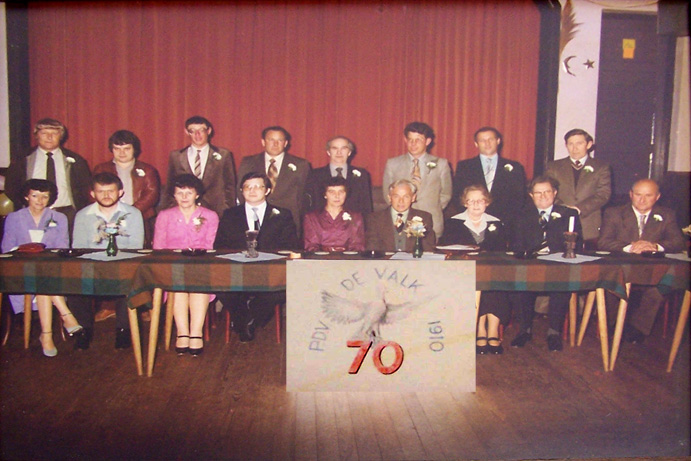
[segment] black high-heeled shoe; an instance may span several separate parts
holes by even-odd
[[[182,355],[190,351],[189,347],[179,347],[176,345],[175,349],[177,354],[180,355]],[[189,335],[178,335],[177,338],[190,338]]]
[[[487,352],[491,354],[498,355],[503,353],[503,346],[502,346],[499,338],[495,337],[490,337],[486,340],[488,340],[487,348]],[[498,341],[499,343],[498,345],[494,346],[490,344],[489,345],[489,341]]]
[[[476,354],[479,355],[484,355],[487,353],[488,349],[488,344],[482,345],[483,346],[477,344],[477,341],[487,341],[487,337],[476,337]]]
[[[193,339],[197,339],[202,340],[202,347],[198,348],[194,348],[190,347],[189,349],[189,353],[193,356],[197,356],[202,354],[203,352],[203,337],[199,336],[200,337],[196,337],[190,336],[190,341]]]

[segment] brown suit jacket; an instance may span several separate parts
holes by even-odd
[[[644,240],[662,245],[665,251],[671,253],[679,252],[683,250],[685,243],[681,230],[676,221],[674,212],[668,208],[656,205],[652,209],[649,215],[642,235],[639,237],[637,220],[631,204],[627,204],[610,208],[605,211],[602,227],[598,241],[598,248],[610,251],[622,251],[624,247],[635,241]]]
[[[150,164],[136,160],[131,172],[131,176],[133,191],[133,206],[140,210],[145,221],[155,215],[155,207],[158,203],[160,195],[160,178],[157,169]],[[117,170],[116,165],[112,160],[96,165],[93,171],[94,175],[99,173],[106,172],[111,173],[117,176]]]
[[[389,251],[395,251],[395,240],[394,236],[396,231],[391,216],[390,206],[385,209],[380,211],[374,212],[366,216],[366,247],[368,250]],[[432,226],[432,215],[425,211],[410,208],[407,218],[409,220],[417,216],[421,217],[427,231],[422,240],[423,250],[429,251],[433,251],[436,245],[436,236]],[[406,242],[406,251],[412,251],[414,246],[415,239],[411,237],[407,237]]]

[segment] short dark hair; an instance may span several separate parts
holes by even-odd
[[[195,176],[191,174],[182,174],[175,177],[171,182],[169,189],[169,193],[174,196],[175,188],[185,189],[186,188],[190,189],[194,189],[200,198],[204,192],[204,188],[203,184],[201,180]]]
[[[116,175],[112,173],[107,172],[103,172],[97,174],[92,177],[92,190],[96,184],[103,185],[107,185],[116,184],[118,189],[118,190],[122,190],[124,187],[122,182],[120,178]]]
[[[331,177],[327,182],[325,182],[322,188],[322,193],[325,194],[329,187],[340,187],[340,186],[344,187],[347,196],[349,189],[346,180],[339,176],[335,177]]]
[[[589,143],[587,142],[593,143],[594,141],[593,137],[586,131],[582,129],[578,128],[570,130],[564,135],[564,139],[565,143],[568,142],[568,139],[573,136],[580,135],[584,136],[585,139],[587,143]],[[589,152],[591,151],[593,146],[591,146],[591,148],[587,151]]]
[[[557,179],[547,175],[540,175],[533,178],[533,179],[530,183],[528,188],[529,192],[532,192],[535,185],[543,183],[549,183],[554,191],[558,191],[560,183]]]
[[[473,138],[476,143],[477,141],[477,137],[480,133],[489,131],[493,132],[496,138],[500,140],[502,139],[502,135],[499,131],[499,130],[493,127],[489,126],[486,126],[479,128],[474,134]]]
[[[111,135],[108,141],[108,147],[112,154],[114,145],[120,146],[130,144],[133,146],[134,153],[134,157],[138,158],[141,153],[141,142],[139,138],[132,132],[127,130],[118,130]]]
[[[266,134],[270,131],[278,131],[282,132],[286,140],[287,141],[291,141],[291,136],[289,132],[284,128],[280,126],[270,126],[263,129],[261,134],[261,138],[265,140]]]
[[[185,128],[187,129],[190,125],[195,124],[201,124],[205,125],[209,128],[213,128],[213,127],[210,121],[204,117],[197,115],[196,115],[189,118],[185,121]]]
[[[267,175],[263,173],[259,172],[252,172],[248,173],[244,175],[240,183],[242,189],[244,186],[246,181],[253,179],[262,179],[267,190],[272,188],[271,182]]]
[[[42,192],[49,192],[49,200],[47,205],[48,207],[55,203],[58,193],[57,185],[52,182],[44,179],[29,179],[21,186],[21,196],[24,201],[25,205],[28,205],[28,201],[26,200],[31,190]]]
[[[435,135],[434,130],[427,124],[423,122],[416,121],[410,123],[406,125],[404,129],[403,133],[407,138],[408,133],[412,132],[422,134],[425,138],[429,138],[434,139]]]

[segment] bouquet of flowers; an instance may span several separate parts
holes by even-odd
[[[102,218],[99,217],[97,223],[96,236],[93,242],[98,243],[109,238],[109,236],[117,235],[128,236],[124,229],[126,226],[126,218],[130,213],[126,213],[121,216],[114,222],[107,222]]]

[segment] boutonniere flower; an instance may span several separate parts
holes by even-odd
[[[584,171],[590,173],[594,172],[594,168],[592,166],[588,165],[583,168]]]
[[[290,163],[287,165],[290,170],[294,172],[297,170],[296,164],[295,166],[293,163]]]
[[[349,221],[353,218],[351,216],[348,212],[344,212],[342,216],[343,220],[348,221]]]
[[[359,177],[361,176],[361,172],[358,170],[354,169],[353,168],[352,173],[354,176]]]
[[[193,218],[192,222],[195,227],[195,231],[199,232],[201,228],[204,224],[206,220],[207,219],[201,216],[200,216]]]
[[[223,158],[222,157],[218,152],[214,152],[212,155],[213,159],[219,161]]]
[[[273,207],[271,214],[274,215],[280,215],[280,211],[278,209],[274,208]]]
[[[503,168],[509,172],[513,171],[514,168],[513,167],[511,164],[506,164]]]
[[[144,177],[146,174],[144,170],[142,169],[137,168],[136,170],[135,168],[135,173],[140,177]]]
[[[432,169],[436,168],[437,164],[437,163],[431,161],[426,163],[427,168],[431,170]]]
[[[57,222],[53,219],[53,215],[51,213],[51,215],[48,222],[46,224],[44,231],[50,229],[48,228],[53,228],[58,226]]]
[[[74,164],[76,162],[75,158],[69,156],[65,156],[65,161],[70,164]]]
[[[550,216],[552,219],[556,219],[561,218],[561,214],[560,214],[557,212],[552,212],[550,215]]]
[[[654,214],[653,217],[654,220],[660,222],[664,221],[663,220],[662,216],[658,214]]]
[[[496,231],[496,226],[494,224],[490,224],[487,229],[488,229],[489,232],[493,232]]]

